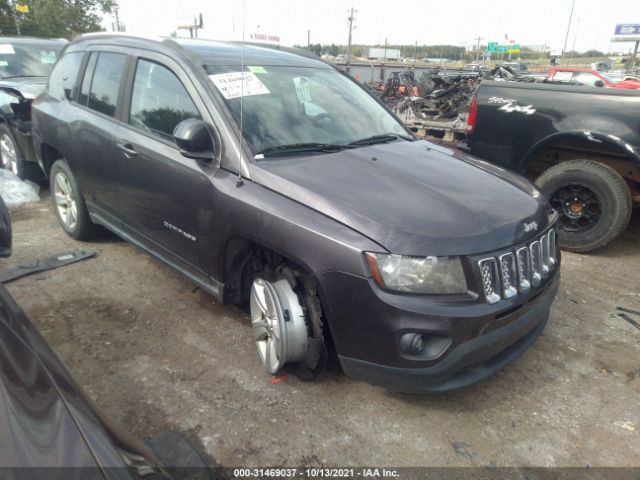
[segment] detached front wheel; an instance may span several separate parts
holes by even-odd
[[[544,172],[535,182],[553,207],[560,214],[558,240],[560,247],[565,250],[580,253],[590,252],[606,245],[619,235],[628,225],[632,210],[632,201],[630,192],[624,179],[612,168],[596,161],[588,160],[573,160],[558,164]]]
[[[267,272],[254,278],[250,294],[250,310],[253,334],[260,361],[269,374],[274,375],[286,367],[303,380],[311,380],[326,367],[327,353],[324,342],[321,317],[322,313],[317,293],[308,278],[299,272],[285,267],[272,272]]]

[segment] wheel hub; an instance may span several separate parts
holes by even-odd
[[[554,192],[551,198],[551,204],[560,214],[560,228],[569,232],[580,232],[585,231],[595,226],[599,220],[601,215],[601,210],[600,201],[597,195],[588,187],[581,185],[567,185]]]
[[[253,281],[250,299],[250,307],[253,333],[260,359],[266,370],[271,374],[275,374],[287,363],[299,362],[303,360],[307,349],[308,338],[304,310],[297,296],[287,280],[283,279],[271,282],[258,278]]]

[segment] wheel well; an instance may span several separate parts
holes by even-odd
[[[45,174],[48,179],[51,168],[53,164],[56,160],[64,158],[56,149],[47,144],[43,143],[41,146],[41,152],[42,166]]]
[[[302,273],[307,281],[312,283],[320,299],[320,303],[324,305],[321,292],[314,276],[309,269],[273,250],[256,242],[244,238],[234,237],[228,241],[225,257],[225,286],[224,303],[246,305],[249,299],[252,283],[255,276],[260,273],[275,274],[278,268],[283,265]],[[337,358],[325,312],[322,316],[323,333],[330,358],[330,365],[338,365]]]
[[[586,137],[566,137],[545,146],[534,154],[527,169],[527,177],[533,181],[545,171],[556,164],[579,159],[596,161],[609,166],[619,173],[625,180],[631,192],[634,203],[640,203],[640,170],[635,166],[627,152],[621,147],[613,143],[590,139]]]

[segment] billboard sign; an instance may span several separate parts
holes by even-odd
[[[635,24],[620,24],[616,25],[614,34],[613,41],[640,41],[640,23]]]

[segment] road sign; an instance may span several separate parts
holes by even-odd
[[[640,41],[640,24],[618,24],[615,28],[614,37],[611,39],[614,41]]]
[[[518,53],[522,50],[519,44],[512,43],[508,44],[499,44],[496,42],[489,42],[487,45],[486,52],[493,53]]]
[[[25,4],[15,4],[15,8],[16,12],[23,13],[29,13],[29,5]]]

